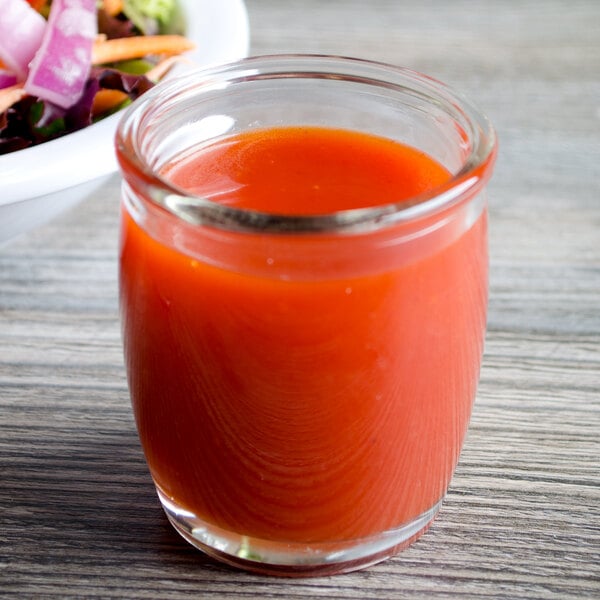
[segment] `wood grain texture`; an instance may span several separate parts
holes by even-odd
[[[447,499],[432,529],[405,553],[365,571],[342,576],[294,581],[257,577],[219,566],[181,541],[162,515],[139,446],[130,409],[122,361],[116,290],[118,178],[62,217],[0,249],[0,596],[20,598],[283,598],[287,599],[520,598],[600,598],[600,4],[594,0],[403,2],[395,0],[248,0],[254,53],[297,51],[353,55],[405,65],[437,77],[472,96],[497,125],[502,150],[489,192],[491,212],[491,292],[488,338],[480,388],[467,442]]]

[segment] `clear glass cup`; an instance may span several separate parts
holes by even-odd
[[[487,302],[487,214],[485,190],[496,157],[496,137],[488,120],[466,99],[439,82],[413,71],[356,59],[292,55],[253,58],[175,78],[149,91],[127,110],[118,128],[116,146],[123,177],[120,276],[120,296],[125,358],[132,403],[140,438],[162,505],[175,529],[193,545],[227,564],[263,573],[290,576],[324,575],[362,568],[398,553],[426,530],[438,511],[459,458],[476,391],[484,342]],[[452,174],[446,183],[408,200],[318,215],[290,215],[242,209],[219,203],[220,188],[200,196],[188,193],[165,176],[165,168],[196,147],[250,130],[286,126],[314,126],[364,132],[402,142],[432,157]]]

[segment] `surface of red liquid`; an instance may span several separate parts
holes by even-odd
[[[208,523],[244,535],[273,540],[307,543],[356,539],[401,526],[432,507],[443,497],[458,459],[474,399],[483,345],[487,292],[486,213],[482,212],[462,234],[431,244],[423,237],[418,257],[404,258],[401,247],[391,264],[368,273],[369,249],[378,252],[377,234],[357,252],[347,240],[341,240],[341,256],[357,267],[356,274],[339,276],[315,262],[314,277],[272,276],[212,265],[151,235],[124,209],[121,260],[121,300],[127,369],[135,416],[146,457],[156,483],[172,501]],[[449,179],[449,174],[433,160],[408,147],[368,135],[307,128],[255,132],[205,147],[163,173],[178,186],[200,193],[229,190],[214,199],[240,207],[287,214],[314,214],[399,201],[436,187]],[[202,248],[202,227],[177,226],[175,238]],[[302,253],[312,242],[303,240],[297,251]],[[293,235],[284,243],[300,244]]]
[[[449,178],[448,172],[435,161],[411,148],[388,139],[345,130],[294,127],[251,132],[212,144],[188,158],[168,167],[165,171],[166,177],[191,193],[208,196],[218,193],[214,200],[226,205],[272,213],[297,215],[322,214],[343,210],[376,206],[402,201],[432,189]]]

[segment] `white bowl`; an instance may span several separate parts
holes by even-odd
[[[66,209],[83,200],[117,170],[114,148],[114,133],[121,114],[117,113],[95,124],[57,139],[29,148],[0,156],[0,244],[51,219]],[[187,22],[186,36],[196,44],[195,50],[188,55],[194,66],[199,67],[236,60],[247,56],[249,49],[249,29],[247,13],[243,0],[180,0]]]

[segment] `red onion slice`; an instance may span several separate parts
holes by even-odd
[[[90,71],[92,46],[97,34],[96,0],[53,0],[47,24],[40,47],[30,64],[30,69],[25,85],[25,90],[29,94],[51,102],[63,108],[68,108],[76,103],[82,94]]]
[[[46,26],[46,20],[24,0],[0,0],[0,58],[5,65],[16,74],[19,79],[25,79],[29,65],[40,45]]]
[[[6,88],[16,84],[17,82],[17,78],[15,74],[11,72],[4,69],[0,69],[0,89]]]

